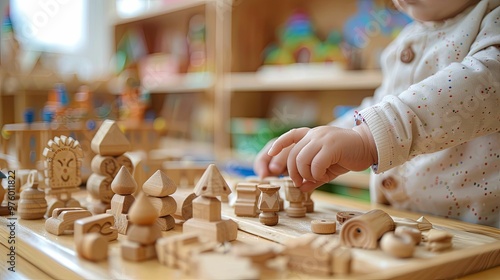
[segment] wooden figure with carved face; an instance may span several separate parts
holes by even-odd
[[[79,190],[81,182],[81,160],[83,157],[83,152],[79,142],[71,137],[61,136],[49,141],[43,153],[46,159],[45,165],[46,169],[45,173],[47,186],[46,193],[56,197],[55,201],[50,204],[46,214],[50,217],[53,209],[63,207],[80,207],[80,203],[71,197],[71,193]]]

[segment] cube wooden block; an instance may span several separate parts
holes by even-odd
[[[237,223],[230,219],[226,220],[222,220],[214,222],[208,222],[208,221],[196,218],[192,218],[183,224],[183,233],[195,233],[199,234],[200,238],[205,241],[213,241],[217,242],[222,243],[235,240],[237,237],[238,227]]]
[[[121,254],[122,258],[127,260],[139,262],[140,261],[144,261],[150,259],[156,258],[156,250],[154,244],[148,245],[142,245],[138,243],[126,240],[121,243]]]
[[[135,201],[135,198],[131,195],[123,195],[115,194],[112,199],[111,202],[111,211],[113,215],[118,214],[124,214],[128,213],[129,209],[134,201]]]
[[[132,224],[129,228],[127,234],[127,240],[139,243],[143,245],[145,245],[154,244],[161,236],[161,232],[158,226],[154,225],[152,226],[148,226],[136,225]]]
[[[195,218],[212,222],[221,220],[221,201],[214,197],[207,197],[199,196],[193,200],[192,204],[193,210],[193,218]]]

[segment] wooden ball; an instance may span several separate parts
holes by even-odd
[[[380,246],[383,251],[395,257],[400,258],[408,258],[414,255],[413,254],[415,249],[415,245],[413,239],[409,235],[405,234],[401,235],[397,235],[393,232],[386,232],[383,236],[380,242]]]
[[[420,244],[422,238],[422,234],[421,231],[415,228],[404,226],[398,226],[400,227],[396,227],[395,232],[396,235],[401,235],[406,234],[410,236],[414,242],[415,246],[416,245]]]
[[[324,219],[320,220],[312,220],[311,223],[311,231],[318,234],[332,234],[336,232],[336,221],[332,220],[327,220]]]

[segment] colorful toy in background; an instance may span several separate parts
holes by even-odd
[[[192,17],[189,21],[187,38],[189,62],[188,68],[187,72],[207,72],[206,36],[205,19],[203,15],[197,14]]]
[[[117,51],[115,55],[116,65],[116,72],[120,73],[126,69],[133,64],[137,63],[140,59],[146,56],[148,52],[143,33],[139,28],[135,28],[127,31],[123,36],[119,42],[117,46]]]
[[[357,5],[358,9],[357,13],[350,17],[346,22],[343,28],[343,37],[346,47],[345,49],[351,64],[349,68],[355,69],[362,68],[378,68],[378,61],[371,61],[374,57],[378,57],[377,52],[381,52],[388,43],[393,40],[403,27],[412,21],[408,16],[398,11],[394,7],[378,6],[374,0],[358,0]],[[367,57],[362,50],[370,50],[371,58]]]
[[[19,70],[19,64],[18,60],[19,52],[19,43],[16,38],[15,34],[15,30],[11,20],[10,10],[10,6],[6,6],[5,13],[3,19],[2,25],[1,48],[0,47],[1,53],[2,67],[3,71],[15,72]]]
[[[328,63],[335,62],[344,63],[345,59],[341,49],[342,36],[340,32],[333,30],[326,40],[322,41],[315,33],[314,27],[308,15],[304,11],[296,10],[290,17],[283,28],[279,31],[279,39],[278,43],[271,43],[264,51],[264,64],[269,65],[283,65],[295,63]]]
[[[122,90],[119,107],[119,120],[128,120],[136,122],[140,122],[144,120],[146,110],[148,106],[150,101],[150,97],[148,93],[141,90],[141,85],[139,79],[131,76],[125,78],[123,85]]]

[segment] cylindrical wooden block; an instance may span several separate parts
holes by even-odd
[[[274,225],[278,224],[279,220],[279,216],[275,213],[277,212],[261,212],[259,215],[259,220],[262,224],[270,226],[274,226]]]
[[[94,173],[92,173],[89,177],[86,184],[87,190],[92,197],[101,201],[105,203],[110,203],[114,193],[111,188],[111,178],[101,175]]]
[[[156,210],[159,217],[174,214],[177,209],[177,204],[173,197],[168,196],[164,197],[154,197],[148,196],[147,198]]]
[[[389,231],[393,231],[395,227],[393,219],[388,214],[381,210],[375,209],[357,217],[351,219],[344,223],[340,235],[340,241],[344,246],[368,249],[376,249],[378,246],[378,241],[382,236],[385,233]]]
[[[95,155],[92,160],[91,163],[91,170],[95,173],[102,175],[111,177],[115,177],[118,171],[120,166],[119,165],[115,158],[116,157],[108,156]]]
[[[332,234],[336,232],[336,221],[334,220],[327,220],[321,219],[323,220],[312,220],[311,223],[311,231],[315,233],[322,234]]]
[[[133,174],[134,170],[134,166],[132,160],[126,155],[124,154],[116,157],[115,158],[118,163],[119,168],[122,166],[126,167],[131,174]]]
[[[414,251],[415,249],[415,245],[412,237],[406,234],[400,235],[396,235],[393,231],[385,233],[380,242],[380,246],[383,251],[395,257],[402,258],[407,258],[413,256]]]
[[[108,253],[108,241],[102,236],[98,233],[88,233],[90,234],[85,234],[80,243],[76,246],[79,253],[83,258],[96,262],[101,261],[107,259]]]
[[[192,202],[197,196],[189,189],[178,189],[175,193],[170,196],[171,197],[176,201],[177,208],[174,214],[172,214],[173,217],[180,220],[187,220],[191,218],[192,218],[193,214]]]
[[[363,214],[362,212],[354,211],[341,211],[336,214],[336,218],[340,225],[341,225],[348,220],[355,217],[359,216]]]

